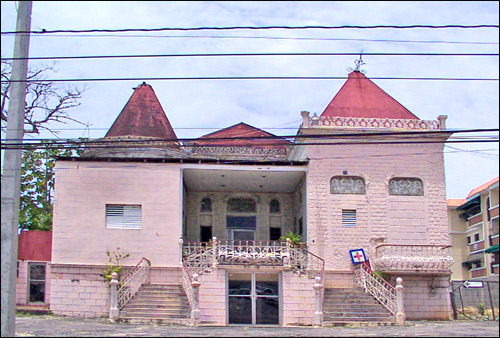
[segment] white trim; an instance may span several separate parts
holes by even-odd
[[[180,166],[181,170],[187,169],[208,170],[221,170],[244,171],[266,171],[289,172],[306,172],[308,168],[305,168],[306,164],[288,165],[260,166],[241,165],[217,164],[199,164],[185,163],[181,163]]]
[[[468,229],[464,231],[466,232],[464,233],[468,233],[476,231],[480,230],[476,228],[480,225],[481,225],[481,229],[483,227],[484,223],[485,222],[481,222],[476,224],[475,224],[472,226],[468,226]]]

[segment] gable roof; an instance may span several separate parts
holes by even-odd
[[[137,87],[121,112],[105,136],[106,137],[122,137],[126,136],[145,137],[149,137],[163,139],[172,139],[177,140],[177,137],[152,87],[144,82]]]
[[[468,199],[479,193],[480,193],[499,181],[499,177],[497,177],[491,180],[472,190],[471,191],[466,198],[467,199]]]
[[[276,147],[281,147],[291,145],[291,142],[272,134],[242,122],[234,125],[203,136],[194,141],[193,144],[198,145],[215,145],[232,147],[230,146],[253,146]]]
[[[348,79],[320,116],[325,117],[342,117],[365,118],[413,119],[420,119],[394,99],[359,71],[353,71],[348,75]]]

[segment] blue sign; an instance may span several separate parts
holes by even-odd
[[[353,264],[357,264],[365,262],[367,260],[363,249],[353,249],[355,250],[350,250],[350,253]]]

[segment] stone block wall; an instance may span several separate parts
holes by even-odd
[[[315,308],[315,292],[312,286],[315,284],[315,280],[307,277],[308,276],[299,276],[291,271],[283,271],[282,276],[282,301],[283,307],[282,311],[283,317],[283,326],[296,325],[313,325]]]
[[[55,264],[52,267],[51,291],[50,310],[56,315],[60,315],[76,317],[95,318],[109,315],[110,297],[110,289],[102,276],[105,266],[65,265]]]
[[[199,291],[200,311],[200,322],[215,325],[226,325],[227,321],[226,300],[227,300],[226,293],[226,270],[224,269],[218,268],[208,273],[200,275],[199,280],[201,284]]]
[[[406,276],[402,275],[404,290],[404,307],[407,320],[448,320],[452,319],[452,310],[450,294],[451,291],[449,277],[447,276],[436,277],[428,276]],[[390,284],[395,285],[395,279],[398,277],[391,277]]]
[[[369,259],[374,257],[375,247],[383,243],[404,245],[411,244],[450,245],[448,229],[442,144],[407,144],[385,145],[365,145],[309,146],[307,152],[310,159],[307,180],[308,250],[325,259],[326,269],[341,270],[353,270],[349,250],[363,248]],[[343,175],[358,176],[365,180],[366,194],[331,194],[330,189],[331,177]],[[401,196],[389,195],[389,180],[395,177],[419,178],[424,186],[424,196]],[[342,222],[342,210],[356,210],[356,226],[345,226]]]

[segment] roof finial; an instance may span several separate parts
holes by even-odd
[[[363,50],[361,50],[359,59],[354,61],[355,65],[355,68],[349,67],[347,70],[350,72],[356,71],[364,74],[367,72],[364,70],[360,70],[360,67],[365,64],[362,59],[362,56]]]

